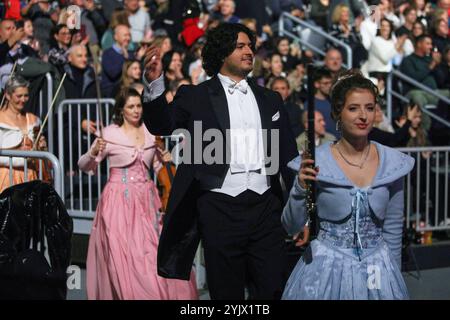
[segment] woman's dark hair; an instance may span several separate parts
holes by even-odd
[[[53,27],[52,32],[53,35],[58,34],[60,31],[61,30],[64,28],[68,28],[66,24],[57,24],[57,25]]]
[[[412,11],[417,11],[417,9],[413,6],[408,6],[408,8],[407,6],[403,12],[403,16],[405,17]]]
[[[170,65],[172,61],[174,54],[179,54],[181,58],[182,57],[182,53],[179,51],[175,50],[171,50],[164,54],[164,55],[162,58],[162,64],[164,76],[164,81],[166,88],[169,86],[170,79],[169,81],[167,74],[171,71],[170,69]],[[183,71],[183,63],[182,65],[182,73]]]
[[[232,23],[223,23],[207,32],[205,45],[202,50],[203,66],[208,76],[214,76],[219,72],[224,62],[224,59],[230,55],[235,50],[239,33],[241,32],[246,34],[249,38],[251,42],[251,47],[254,52],[255,50],[256,36],[251,30],[242,24]]]
[[[420,147],[429,146],[428,141],[427,132],[424,128],[423,125],[423,121],[419,124],[418,128],[414,128],[412,129],[416,131],[416,135],[414,138],[410,136],[410,138],[407,142],[406,147]],[[410,103],[404,107],[403,114],[405,116],[407,116],[408,111],[408,107],[409,108],[417,107],[417,114],[423,115],[421,114],[423,114],[420,108],[417,104],[411,101],[410,102]]]
[[[334,121],[338,120],[345,104],[347,97],[349,93],[355,90],[366,90],[370,91],[373,95],[376,103],[378,100],[378,96],[379,92],[377,87],[372,81],[365,77],[358,69],[352,69],[339,74],[331,88],[330,92],[331,108],[331,115]]]
[[[388,23],[390,27],[390,31],[388,37],[389,40],[392,39],[392,35],[394,31],[394,27],[393,23],[389,19],[383,18],[380,21],[380,27],[382,22],[386,22]],[[376,34],[377,36],[381,36],[380,29],[379,27]]]
[[[426,26],[422,23],[422,22],[418,20],[419,21],[414,22],[413,27],[414,30],[415,25],[419,25],[420,26],[422,30],[422,34],[428,33],[427,32]]]
[[[113,110],[113,115],[112,122],[117,125],[120,126],[124,124],[123,111],[124,107],[127,101],[130,97],[139,97],[139,99],[142,99],[141,96],[137,90],[133,88],[129,87],[123,87],[119,92],[115,98],[115,104]],[[142,124],[143,120],[141,117],[139,125],[140,124]]]
[[[333,79],[333,77],[330,71],[325,67],[320,67],[316,69],[313,75],[313,81],[316,82],[317,82],[323,79],[323,78],[332,79]]]
[[[68,28],[66,24],[58,24],[52,28],[51,33],[50,43],[51,47],[59,48],[58,47],[58,43],[56,39],[55,40],[55,35],[59,34],[60,31],[64,28]]]
[[[290,43],[289,38],[285,36],[281,36],[275,39],[275,48],[278,48],[278,45],[283,41],[287,40],[288,42],[289,43]]]
[[[169,72],[169,67],[172,61],[173,55],[176,53],[180,54],[181,57],[181,55],[178,51],[173,50],[166,52],[162,58],[162,65],[164,73],[166,73],[168,70]]]

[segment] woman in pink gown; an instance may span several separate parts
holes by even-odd
[[[198,295],[193,271],[189,281],[163,278],[157,275],[157,249],[162,225],[160,211],[161,204],[156,186],[150,178],[148,172],[151,165],[157,172],[162,165],[158,158],[162,151],[156,148],[154,136],[150,134],[142,123],[142,110],[141,97],[136,90],[127,88],[121,91],[117,97],[114,112],[113,124],[103,129],[103,137],[95,140],[90,150],[80,158],[78,165],[82,171],[91,172],[95,170],[99,162],[107,157],[110,162],[110,177],[104,189],[98,205],[90,237],[87,261],[87,291],[88,299],[198,299]]]

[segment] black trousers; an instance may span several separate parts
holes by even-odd
[[[280,219],[282,209],[280,200],[269,190],[260,195],[252,191],[248,190],[235,197],[215,192],[206,192],[200,196],[197,202],[199,217],[199,229],[204,250],[207,281],[211,299],[245,299],[245,287],[248,287],[250,299],[280,299],[287,278],[286,271],[287,260],[285,240],[285,233],[282,227]]]

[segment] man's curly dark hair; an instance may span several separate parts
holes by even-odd
[[[230,55],[235,50],[239,33],[241,32],[247,34],[251,42],[251,47],[253,51],[255,51],[256,35],[248,28],[242,24],[232,23],[223,23],[215,28],[208,31],[205,45],[202,51],[203,67],[208,75],[209,76],[214,76],[219,72],[224,62],[224,59]]]

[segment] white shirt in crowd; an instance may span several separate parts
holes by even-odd
[[[392,71],[392,60],[395,56],[399,54],[395,47],[395,40],[392,38],[387,40],[380,36],[376,36],[372,42],[370,48],[366,67],[368,72],[388,72]]]
[[[151,30],[151,26],[149,14],[144,10],[141,7],[135,14],[129,15],[128,19],[131,27],[130,32],[131,30],[131,42],[138,43],[142,41],[147,33]]]

